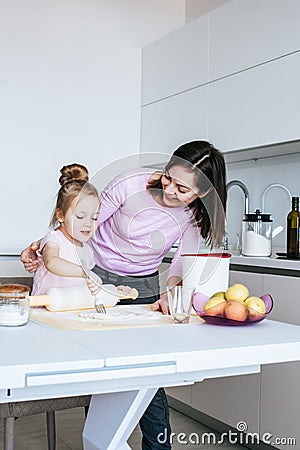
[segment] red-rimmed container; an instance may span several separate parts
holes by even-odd
[[[182,254],[182,267],[183,285],[193,287],[195,288],[195,292],[200,292],[209,297],[214,293],[220,291],[226,291],[228,287],[229,277],[229,266],[231,254],[224,252],[220,252],[218,253],[208,253],[186,254]]]

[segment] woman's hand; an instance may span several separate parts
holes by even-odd
[[[39,260],[38,262],[36,251],[39,249],[40,245],[40,241],[37,241],[32,243],[26,248],[21,252],[21,256],[20,258],[22,263],[23,263],[25,270],[29,272],[30,273],[32,273],[36,271],[39,265]]]
[[[169,315],[170,313],[168,304],[167,295],[166,293],[165,293],[161,295],[161,298],[151,305],[151,309],[155,311],[159,311],[162,312],[163,315]]]
[[[97,295],[100,291],[103,283],[102,279],[97,275],[93,272],[90,272],[89,276],[86,280],[87,285],[90,291],[93,296]]]

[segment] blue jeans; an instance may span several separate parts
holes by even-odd
[[[166,395],[163,388],[159,388],[157,392],[139,422],[143,436],[142,441],[142,450],[171,450],[170,439],[171,430],[169,420],[169,412]]]

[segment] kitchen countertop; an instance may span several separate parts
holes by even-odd
[[[281,249],[275,249],[271,257],[248,257],[240,255],[237,251],[228,250],[232,255],[230,262],[230,268],[233,270],[249,271],[265,273],[272,273],[281,275],[285,275],[285,274],[296,277],[300,277],[300,260],[290,260],[278,258],[276,256],[276,252],[284,251]],[[0,277],[32,277],[32,275],[25,271],[22,263],[21,263],[19,255],[0,255]],[[163,262],[170,263],[173,257],[175,249],[169,252],[164,259]]]
[[[32,277],[32,274],[28,273],[24,268],[23,265],[20,260],[20,256],[18,255],[0,255],[0,277]]]
[[[276,257],[276,253],[269,257],[252,257],[240,255],[238,252],[229,251],[232,255],[230,262],[232,264],[253,266],[268,267],[290,270],[300,270],[300,260],[290,260]]]
[[[239,252],[230,250],[226,251],[232,255],[230,261],[230,269],[250,272],[263,273],[267,273],[281,275],[286,275],[296,277],[300,277],[300,260],[290,260],[276,257],[276,252],[284,252],[284,249],[275,249],[271,257],[251,257],[240,255]],[[166,256],[162,262],[170,263],[173,257],[175,249],[172,249]],[[203,249],[203,254],[205,251]]]

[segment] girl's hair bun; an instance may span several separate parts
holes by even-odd
[[[61,186],[65,185],[67,182],[74,181],[81,181],[88,182],[89,179],[88,172],[87,168],[85,166],[75,163],[69,165],[63,166],[61,170],[60,171],[61,175],[59,179],[59,182]]]

